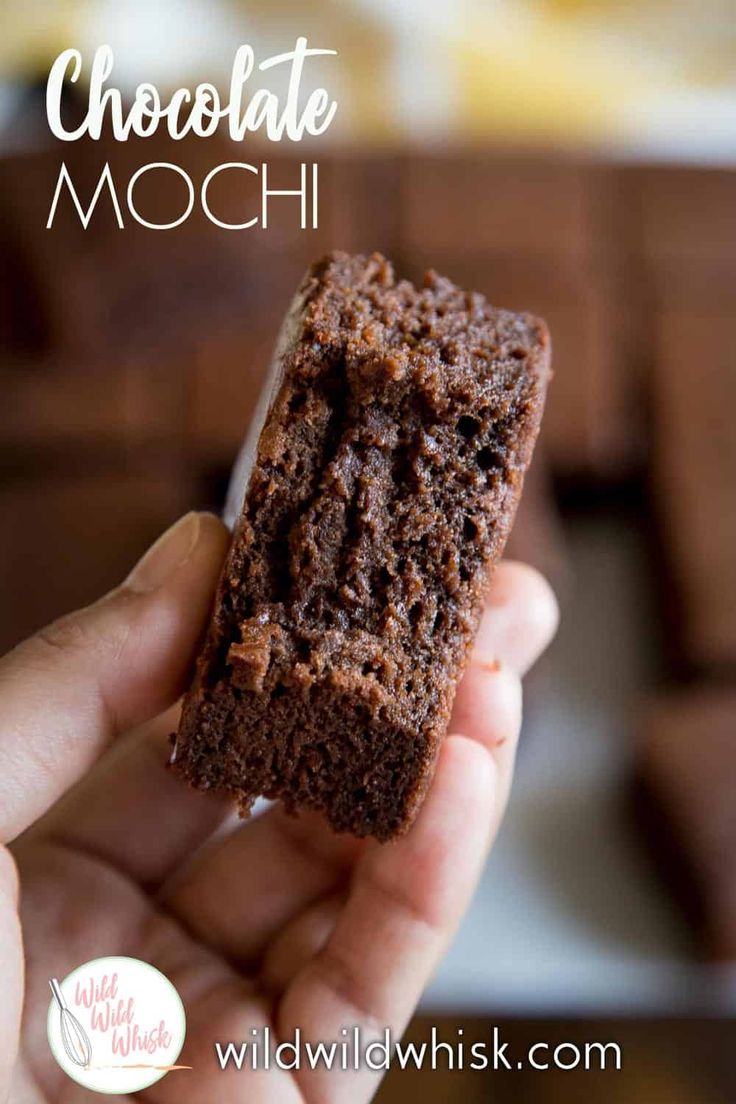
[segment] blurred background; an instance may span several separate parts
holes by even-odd
[[[307,263],[327,248],[384,252],[412,279],[430,265],[502,306],[532,309],[550,322],[556,372],[540,444],[509,551],[546,571],[561,596],[560,636],[529,687],[515,797],[477,898],[410,1031],[421,1040],[432,1023],[482,1039],[495,1022],[515,1047],[539,1040],[615,1040],[625,1051],[621,1073],[407,1074],[389,1076],[381,1100],[624,1101],[630,1104],[732,1104],[736,1080],[733,1016],[736,1003],[736,18],[732,0],[460,0],[452,4],[382,0],[266,3],[207,0],[5,3],[0,30],[0,648],[8,648],[40,624],[114,585],[160,530],[189,507],[220,507],[232,461],[250,417],[281,315]],[[226,90],[236,45],[249,41],[259,57],[291,48],[298,34],[340,53],[309,68],[307,85],[324,84],[341,105],[328,135],[300,147],[232,145],[227,138],[56,143],[46,126],[44,92],[50,62],[72,44],[88,59],[101,42],[115,49],[114,82],[131,95],[140,81],[155,81],[162,92],[208,79]],[[102,204],[85,232],[67,196],[50,231],[44,228],[62,159],[86,206],[108,161],[121,196],[134,169],[156,160],[181,164],[197,186],[213,166],[235,159],[269,163],[272,187],[296,188],[301,159],[320,165],[320,229],[299,230],[297,199],[273,200],[267,230],[224,232],[196,212],[179,229],[157,234],[128,220],[123,232]],[[257,201],[257,186],[236,173],[220,177],[216,208],[235,222]],[[150,174],[137,192],[139,209],[151,220],[172,218],[172,180]],[[86,92],[81,81],[68,93],[68,119],[84,116]]]

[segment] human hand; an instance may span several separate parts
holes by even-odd
[[[304,1041],[338,1039],[341,1026],[361,1026],[364,1037],[387,1028],[398,1038],[468,904],[506,804],[521,716],[521,677],[553,636],[558,613],[549,587],[533,569],[507,562],[497,569],[469,667],[462,679],[430,792],[410,833],[393,845],[336,836],[316,814],[289,818],[278,806],[223,833],[230,806],[218,797],[194,792],[166,770],[167,736],[177,722],[169,709],[181,694],[203,629],[228,539],[224,527],[211,515],[189,514],[164,535],[120,587],[94,605],[44,629],[0,661],[3,726],[0,735],[0,828],[6,848],[0,848],[0,1100],[78,1102],[92,1097],[54,1065],[45,1037],[49,976],[61,977],[86,960],[113,954],[135,956],[153,964],[173,981],[187,1012],[187,1038],[181,1059],[194,1069],[169,1075],[140,1095],[147,1101],[201,1104],[205,1101],[367,1101],[378,1086],[374,1073],[221,1071],[214,1058],[213,1041],[242,1040],[268,1024],[278,1039],[291,1039],[298,1025]],[[21,885],[20,923],[17,913],[16,863]]]

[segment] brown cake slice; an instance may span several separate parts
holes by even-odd
[[[489,575],[506,541],[539,425],[548,375],[549,341],[545,325],[533,317],[492,308],[483,298],[429,272],[421,289],[395,279],[391,265],[380,255],[365,257],[333,253],[309,269],[284,323],[274,358],[272,382],[236,469],[230,503],[235,535],[220,581],[213,618],[184,707],[173,757],[176,768],[197,787],[230,792],[245,813],[258,795],[281,799],[288,809],[322,809],[335,829],[387,841],[410,826],[429,784],[459,678],[478,622]]]

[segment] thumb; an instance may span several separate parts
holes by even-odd
[[[37,633],[0,660],[0,705],[4,719],[0,736],[0,841],[7,842],[21,832],[82,775],[116,734],[162,711],[180,696],[207,617],[228,540],[227,530],[212,514],[190,513],[178,521],[151,547],[122,585],[93,605],[63,618]]]

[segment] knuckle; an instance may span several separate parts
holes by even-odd
[[[83,618],[73,614],[62,618],[40,629],[36,634],[35,638],[42,648],[46,648],[52,651],[70,652],[82,649],[88,643],[90,635]]]
[[[117,659],[125,651],[131,636],[131,611],[126,608],[130,604],[124,591],[117,589],[93,605],[65,616],[40,629],[29,643],[37,648],[41,654],[50,652],[71,655],[79,654],[86,655],[106,653]]]

